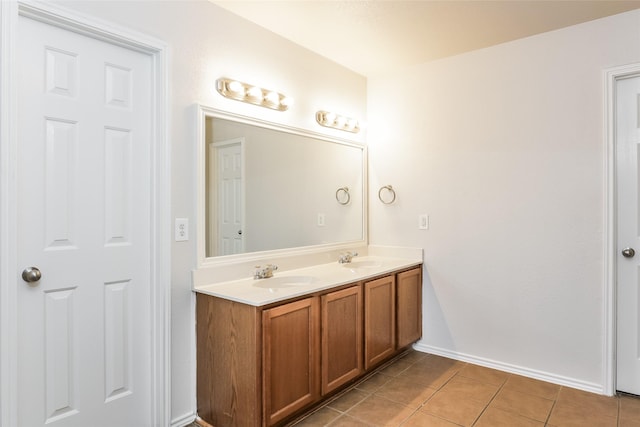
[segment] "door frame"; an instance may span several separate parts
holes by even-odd
[[[151,282],[152,342],[151,407],[150,420],[152,425],[170,425],[170,286],[171,262],[170,147],[168,136],[168,74],[167,45],[160,40],[84,15],[79,14],[62,7],[29,0],[0,1],[0,122],[0,379],[0,427],[17,426],[17,341],[17,288],[20,284],[17,262],[17,162],[18,158],[17,117],[17,94],[14,88],[17,71],[13,66],[16,50],[16,33],[19,15],[149,55],[152,61],[153,84],[151,94],[153,98],[150,192],[151,198]]]
[[[616,194],[617,190],[616,175],[616,113],[615,109],[616,95],[616,84],[619,79],[640,76],[640,62],[604,70],[603,76],[604,84],[603,92],[605,105],[604,112],[604,147],[605,151],[604,156],[605,161],[604,168],[604,227],[603,304],[603,377],[602,381],[603,393],[612,397],[616,392],[616,378],[617,370],[616,355],[617,313],[617,219],[617,201]]]

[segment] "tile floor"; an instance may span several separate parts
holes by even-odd
[[[304,419],[296,423],[294,427],[317,426],[329,426],[333,427],[352,426],[454,427],[461,426],[488,427],[527,427],[532,426],[575,427],[640,427],[640,398],[627,396],[607,397],[552,384],[437,356],[412,351],[391,364],[380,369],[373,375],[325,405]]]

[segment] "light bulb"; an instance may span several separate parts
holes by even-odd
[[[269,92],[268,92],[264,99],[268,102],[272,104],[276,104],[278,103],[280,98],[278,93],[273,91]]]
[[[262,96],[262,89],[258,87],[254,86],[247,91],[247,96],[253,98],[261,98]]]
[[[241,93],[244,91],[244,87],[241,82],[236,81],[232,81],[228,83],[228,90],[236,94]]]
[[[333,125],[336,119],[336,117],[335,113],[329,112],[327,112],[324,116],[325,122],[326,124]]]
[[[281,101],[280,99],[280,103],[282,106],[287,108],[293,105],[294,101],[294,99],[290,97],[283,97]]]
[[[335,121],[336,126],[339,127],[343,127],[344,125],[346,120],[345,117],[342,116],[338,116]]]

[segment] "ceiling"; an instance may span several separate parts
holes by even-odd
[[[577,0],[561,1],[539,0],[466,1],[448,0],[441,1],[371,0],[209,0],[214,3],[267,29],[365,76],[389,73],[399,67],[405,67],[529,36],[623,12],[640,7],[640,1],[587,1]]]

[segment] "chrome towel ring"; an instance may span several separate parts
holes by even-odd
[[[349,204],[351,196],[350,197],[349,188],[347,187],[342,187],[337,189],[335,197],[339,204],[344,205],[345,205]]]
[[[392,186],[391,185],[387,185],[385,186],[384,186],[379,189],[378,196],[380,200],[383,204],[393,204],[396,199],[396,193]],[[387,190],[386,192],[390,194],[391,195],[390,199],[389,197],[385,198],[383,198],[383,190]]]

